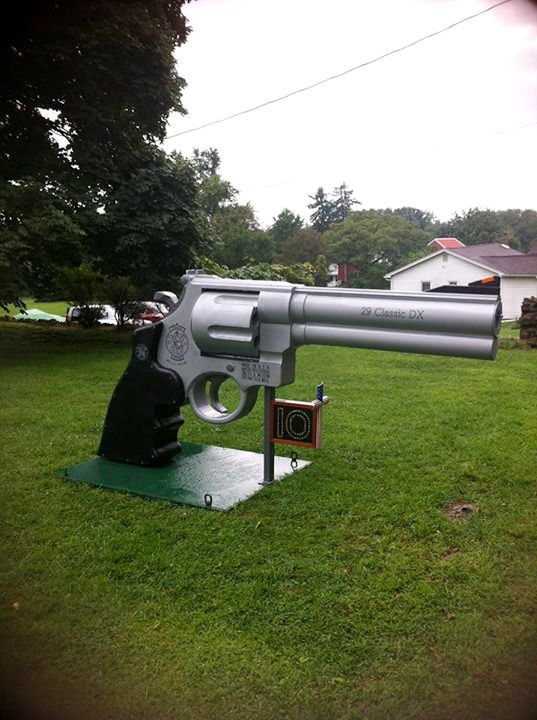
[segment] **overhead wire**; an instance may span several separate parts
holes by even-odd
[[[409,49],[432,38],[436,37],[450,30],[513,1],[514,0],[502,0],[484,9],[450,24],[438,30],[420,37],[415,40],[386,52],[369,60],[363,62],[357,65],[298,89],[248,108],[198,126],[165,136],[164,140],[168,140],[234,119],[305,92],[361,69]]]
[[[494,135],[499,135],[507,133],[518,130],[529,128],[537,125],[537,120],[529,123],[516,126],[509,128],[496,131],[489,134]]]
[[[516,131],[526,129],[537,126],[537,121],[532,122],[493,131],[481,136],[482,138],[487,136],[491,137],[499,135],[506,134]],[[296,179],[277,182],[266,185],[253,188],[249,188],[238,190],[238,194],[250,192],[257,192],[271,188],[280,186],[282,185],[295,184],[300,180],[295,178]]]

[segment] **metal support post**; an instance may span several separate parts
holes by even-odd
[[[264,387],[264,446],[263,481],[261,484],[266,485],[271,484],[274,480],[274,444],[271,440],[271,404],[275,397],[275,388],[269,387]]]

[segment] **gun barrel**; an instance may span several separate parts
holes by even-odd
[[[307,344],[338,345],[353,347],[465,357],[481,359],[495,359],[501,316],[501,305],[497,296],[414,293],[395,293],[390,291],[325,289],[321,288],[297,288],[292,296],[290,307],[293,343],[298,346]]]

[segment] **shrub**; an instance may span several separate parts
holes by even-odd
[[[105,278],[102,288],[102,299],[107,303],[114,307],[118,331],[136,320],[144,310],[144,305],[138,300],[139,294],[136,288],[130,279],[126,277]]]
[[[101,305],[93,303],[102,293],[103,277],[86,264],[76,267],[64,268],[60,273],[58,283],[64,294],[75,305],[80,306],[81,310],[79,323],[82,327],[89,328],[95,326],[104,315],[104,311]]]
[[[79,325],[85,328],[90,328],[95,327],[100,319],[104,317],[104,308],[100,305],[82,305],[80,315],[78,321]]]

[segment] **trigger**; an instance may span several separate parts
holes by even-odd
[[[226,380],[227,378],[223,377],[219,377],[212,380],[210,384],[209,394],[210,396],[210,402],[213,408],[218,412],[225,415],[228,411],[226,407],[221,403],[219,396],[219,390],[221,386]]]

